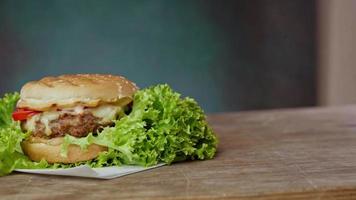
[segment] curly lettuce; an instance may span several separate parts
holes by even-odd
[[[114,127],[107,127],[98,135],[89,134],[89,135],[80,139],[66,134],[62,147],[62,156],[66,156],[68,146],[72,144],[78,145],[84,150],[91,144],[98,144],[108,147],[108,151],[100,153],[97,158],[86,162],[77,163],[68,165],[64,164],[56,164],[52,165],[42,161],[38,163],[30,161],[23,155],[20,147],[20,143],[28,134],[22,133],[19,124],[12,121],[11,114],[18,99],[18,94],[6,95],[0,102],[0,176],[9,173],[16,168],[65,168],[85,164],[94,167],[129,165],[151,166],[162,162],[168,164],[179,161],[200,159],[200,160],[213,158],[216,152],[217,146],[217,139],[213,131],[208,125],[203,111],[199,106],[196,101],[191,98],[181,98],[180,94],[173,91],[168,85],[164,84],[144,89],[139,91],[134,95],[133,106],[131,112],[119,120],[115,121]]]
[[[24,163],[32,162],[23,154],[21,149],[20,142],[26,137],[26,133],[22,133],[19,123],[12,120],[11,115],[19,98],[19,93],[15,93],[11,94],[6,94],[0,101],[0,176],[8,174],[16,168],[23,165],[29,165]]]

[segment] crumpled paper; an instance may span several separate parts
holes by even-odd
[[[41,174],[53,175],[68,176],[84,177],[88,178],[107,179],[111,179],[120,177],[131,174],[140,172],[159,167],[165,165],[164,163],[149,167],[135,166],[128,166],[130,165],[122,166],[107,167],[99,168],[90,168],[89,166],[85,165],[80,166],[72,168],[62,169],[15,169],[14,171],[26,173]]]

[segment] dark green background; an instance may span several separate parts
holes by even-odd
[[[292,0],[196,1],[168,1],[164,0],[142,1],[105,1],[91,0],[29,1],[9,0],[0,2],[0,94],[20,89],[25,82],[45,76],[69,73],[104,73],[121,74],[136,82],[141,88],[158,83],[168,83],[175,89],[185,95],[196,98],[205,110],[209,112],[301,106],[315,105],[315,2],[307,0],[296,1]]]

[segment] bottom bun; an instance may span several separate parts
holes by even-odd
[[[40,161],[43,159],[50,163],[67,163],[65,164],[73,163],[90,160],[96,158],[100,152],[107,151],[107,147],[102,146],[94,144],[89,145],[87,149],[83,150],[77,145],[71,144],[68,148],[68,152],[67,157],[63,157],[60,155],[61,149],[61,145],[63,142],[63,137],[56,138],[50,139],[46,139],[34,137],[31,137],[21,143],[22,148],[24,153],[33,161]]]

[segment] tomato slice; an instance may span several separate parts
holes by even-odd
[[[35,111],[27,109],[16,109],[12,114],[12,118],[16,121],[23,121],[36,114],[40,113],[39,111]]]

